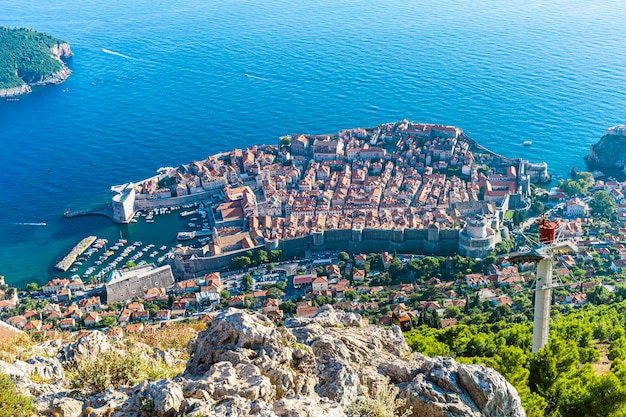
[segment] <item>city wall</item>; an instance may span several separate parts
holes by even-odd
[[[306,250],[319,251],[331,250],[338,251],[346,251],[352,253],[389,252],[412,253],[436,255],[450,255],[458,253],[459,243],[459,229],[436,229],[434,234],[429,235],[429,229],[410,229],[398,230],[376,229],[358,230],[327,230],[322,233],[318,232],[318,239],[311,235],[297,238],[273,241],[251,249],[244,249],[213,257],[198,257],[184,262],[184,273],[185,279],[213,271],[228,269],[233,258],[244,255],[250,250],[254,253],[261,249],[269,251],[273,249],[279,249],[283,251],[284,259],[290,259],[296,256],[302,256]],[[178,276],[183,275],[180,264],[172,264],[177,266],[176,271]]]
[[[209,198],[217,192],[214,190],[199,193],[178,197],[172,197],[161,199],[146,199],[136,198],[134,206],[135,210],[148,210],[156,208],[163,208],[193,204],[198,203]]]

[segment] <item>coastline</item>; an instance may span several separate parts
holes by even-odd
[[[22,85],[0,89],[0,98],[8,98],[20,96],[32,92],[32,87],[53,84],[59,84],[64,82],[68,79],[72,72],[61,58],[70,58],[73,54],[68,43],[61,44],[58,44],[50,48],[53,57],[61,63],[61,70],[46,75],[43,80],[32,83],[23,83]]]

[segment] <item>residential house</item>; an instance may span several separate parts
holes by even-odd
[[[94,326],[98,323],[99,323],[101,318],[100,317],[99,313],[97,312],[98,311],[88,312],[84,320],[85,326],[90,327],[90,326]]]
[[[296,312],[297,316],[301,317],[310,318],[314,316],[318,313],[318,307],[304,304],[305,305],[299,305]]]
[[[72,292],[83,291],[84,291],[84,285],[83,281],[79,278],[75,278],[69,282],[68,287]]]
[[[328,282],[327,278],[323,277],[316,277],[312,282],[312,290],[313,292],[322,291],[327,291],[328,289]]]
[[[79,308],[82,313],[87,313],[96,311],[101,310],[101,302],[99,297],[95,296],[89,298],[83,299],[79,301]]]
[[[60,290],[67,287],[69,284],[69,280],[67,279],[54,278],[43,286],[42,289],[45,295],[46,294],[55,294]]]
[[[588,212],[589,208],[586,203],[577,198],[573,198],[575,199],[570,200],[566,203],[565,210],[565,215],[569,217],[581,217],[585,216]]]
[[[40,320],[29,320],[22,328],[22,330],[27,332],[32,331],[41,331],[42,327],[42,321]]]
[[[261,307],[261,311],[266,315],[270,313],[275,313],[279,311],[279,300],[275,299],[266,299],[262,301]]]
[[[24,316],[20,315],[16,316],[15,316],[7,318],[6,321],[10,325],[19,329],[21,329],[26,325],[28,321],[27,320]]]
[[[60,329],[65,330],[67,330],[72,328],[75,326],[75,322],[74,318],[73,318],[69,317],[71,318],[66,318],[59,321],[58,325]]]
[[[143,333],[144,329],[145,328],[144,323],[138,322],[140,323],[128,324],[124,329],[126,334],[129,335],[138,335],[142,333]]]
[[[163,321],[170,320],[171,316],[171,311],[169,310],[158,310],[156,314],[156,320],[161,321]]]
[[[352,276],[354,281],[363,282],[365,281],[365,271],[362,269],[354,269],[353,272]]]

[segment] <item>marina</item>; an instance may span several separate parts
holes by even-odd
[[[192,246],[208,244],[212,232],[207,228],[200,230],[202,220],[207,227],[207,207],[203,204],[197,204],[180,207],[174,207],[135,211],[133,219],[137,221],[123,226],[118,226],[117,237],[106,236],[102,237],[90,236],[86,243],[81,242],[75,246],[82,248],[80,252],[76,250],[74,258],[68,258],[62,266],[67,269],[61,269],[55,265],[55,269],[68,273],[67,277],[80,277],[86,282],[97,283],[105,282],[112,270],[138,265],[149,264],[163,265],[173,253],[180,240],[191,241],[186,243]],[[190,231],[187,216],[196,214],[193,220],[199,223]],[[142,227],[143,222],[148,223],[159,223],[159,227]],[[178,212],[185,209],[190,214],[183,216]],[[163,240],[164,232],[172,236],[168,239]]]

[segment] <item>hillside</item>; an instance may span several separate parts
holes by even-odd
[[[360,315],[335,311],[332,307],[326,306],[313,318],[288,319],[280,328],[262,314],[232,309],[217,315],[209,328],[190,341],[186,351],[172,349],[158,350],[139,342],[113,343],[101,332],[94,332],[71,343],[47,342],[30,349],[41,354],[32,356],[21,352],[18,360],[7,358],[0,362],[0,371],[9,375],[18,390],[35,398],[23,407],[25,417],[37,409],[42,415],[84,416],[173,416],[343,417],[370,416],[390,417],[397,415],[409,417],[500,416],[525,417],[517,391],[495,370],[479,365],[462,365],[449,358],[430,358],[411,352],[399,329],[364,325]],[[183,357],[188,357],[185,371]]]
[[[29,86],[63,82],[71,73],[60,58],[69,58],[72,54],[68,44],[57,38],[25,28],[12,28],[0,27],[0,96],[9,96],[23,94],[31,91]]]

